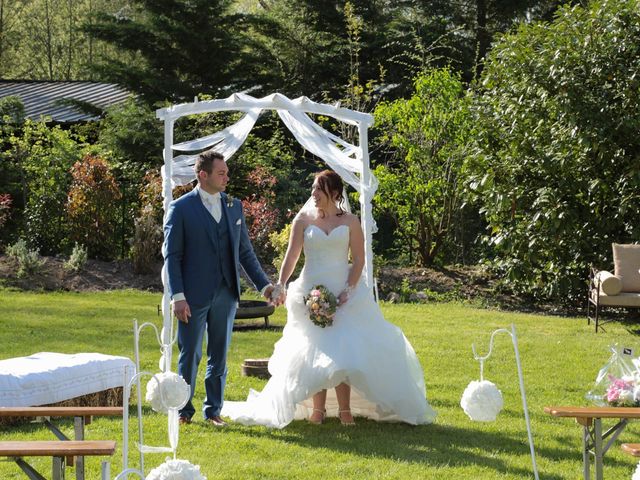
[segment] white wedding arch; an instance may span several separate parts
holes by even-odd
[[[263,110],[275,110],[300,144],[307,150],[323,160],[348,184],[358,191],[361,210],[361,223],[365,238],[365,256],[364,277],[367,285],[373,289],[373,266],[372,235],[376,228],[372,214],[371,201],[377,188],[377,180],[370,170],[368,146],[368,129],[373,123],[372,115],[333,105],[317,103],[305,97],[290,99],[279,92],[259,99],[243,93],[236,93],[225,99],[180,104],[156,110],[156,116],[164,122],[164,165],[162,169],[163,187],[163,205],[166,216],[172,197],[172,187],[188,184],[197,178],[193,167],[198,153],[204,150],[213,149],[222,154],[227,162],[242,145]],[[187,115],[201,114],[220,111],[239,111],[244,113],[240,120],[226,128],[211,135],[177,144],[173,143],[174,123],[180,118]],[[324,129],[310,118],[309,114],[326,115],[358,128],[359,145],[354,145]],[[163,341],[172,338],[172,323],[166,273],[163,269],[162,279],[164,284],[163,309]],[[162,370],[166,372],[171,362],[170,351],[168,357]],[[182,153],[174,157],[174,152]]]

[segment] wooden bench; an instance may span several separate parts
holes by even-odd
[[[640,444],[634,443],[625,443],[621,445],[622,450],[631,455],[635,457],[640,457]]]
[[[604,456],[630,421],[640,419],[640,408],[628,407],[594,407],[553,406],[544,408],[545,412],[555,417],[574,418],[577,423],[583,427],[583,442],[582,447],[584,480],[590,480],[590,472],[591,456],[593,456],[595,469],[595,480],[603,480]],[[603,419],[617,420],[617,423],[604,432],[602,423]]]
[[[34,469],[31,465],[24,461],[21,457],[38,456],[49,456],[53,458],[52,469],[52,480],[64,480],[65,458],[69,465],[73,465],[73,456],[82,457],[90,455],[97,456],[110,456],[114,454],[116,447],[116,441],[69,441],[0,441],[0,456],[12,458],[31,480],[45,480],[43,476]]]
[[[123,407],[54,407],[38,406],[36,407],[0,407],[0,417],[45,417],[44,423],[54,434],[61,442],[52,442],[55,443],[68,443],[70,440],[55,424],[50,421],[50,417],[74,417],[74,441],[83,441],[85,437],[84,432],[85,426],[91,423],[93,416],[123,416]],[[84,480],[84,455],[79,454],[75,460],[76,480]],[[73,456],[67,455],[67,465],[72,466],[74,463]],[[43,478],[41,477],[31,477],[34,478]]]

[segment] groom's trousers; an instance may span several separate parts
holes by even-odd
[[[210,304],[203,306],[190,306],[191,314],[188,325],[179,321],[178,332],[178,343],[180,352],[178,362],[178,372],[190,386],[190,397],[188,402],[180,412],[181,416],[190,418],[194,415],[195,411],[192,401],[195,391],[198,366],[202,357],[202,345],[204,333],[207,332],[207,363],[205,377],[205,385],[206,397],[203,404],[203,414],[206,419],[220,414],[222,406],[227,373],[227,352],[232,333],[234,320],[238,304],[237,296],[224,282],[220,283]]]

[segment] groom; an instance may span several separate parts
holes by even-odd
[[[210,150],[199,155],[194,166],[199,186],[170,204],[164,230],[163,254],[175,315],[178,319],[178,343],[179,349],[178,372],[191,387],[190,400],[180,412],[180,423],[190,423],[195,410],[192,403],[198,367],[202,354],[203,334],[207,334],[207,364],[205,378],[206,397],[203,406],[204,419],[216,427],[226,425],[220,416],[227,372],[226,359],[240,294],[239,265],[243,268],[255,285],[266,298],[270,298],[273,287],[259,264],[249,239],[241,203],[223,193],[229,180],[226,162],[221,154]]]

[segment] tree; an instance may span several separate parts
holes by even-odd
[[[496,45],[489,56],[477,102],[478,145],[472,166],[474,178],[471,185],[481,201],[490,230],[487,239],[495,250],[494,266],[501,270],[515,289],[549,298],[564,298],[582,295],[590,263],[604,265],[613,241],[624,243],[640,240],[640,187],[639,160],[640,99],[638,92],[640,65],[640,5],[637,0],[599,0],[586,7],[563,7],[551,24],[539,23],[521,26],[517,32],[506,36]]]
[[[243,14],[230,12],[232,1],[225,0],[134,0],[131,7],[110,15],[102,13],[84,27],[95,37],[132,56],[135,60],[131,62],[125,57],[107,57],[95,62],[94,68],[100,78],[120,84],[132,91],[138,93],[150,103],[168,100],[173,102],[191,100],[199,93],[223,96],[252,84],[255,80],[243,71],[246,19]]]
[[[461,204],[462,176],[464,161],[464,148],[471,131],[467,97],[459,76],[445,69],[437,69],[417,77],[415,84],[415,94],[409,99],[380,104],[375,110],[376,124],[383,145],[396,151],[391,161],[373,169],[380,183],[374,202],[377,213],[392,216],[399,242],[407,249],[418,251],[416,263],[422,266],[432,265],[451,232],[452,219]]]

